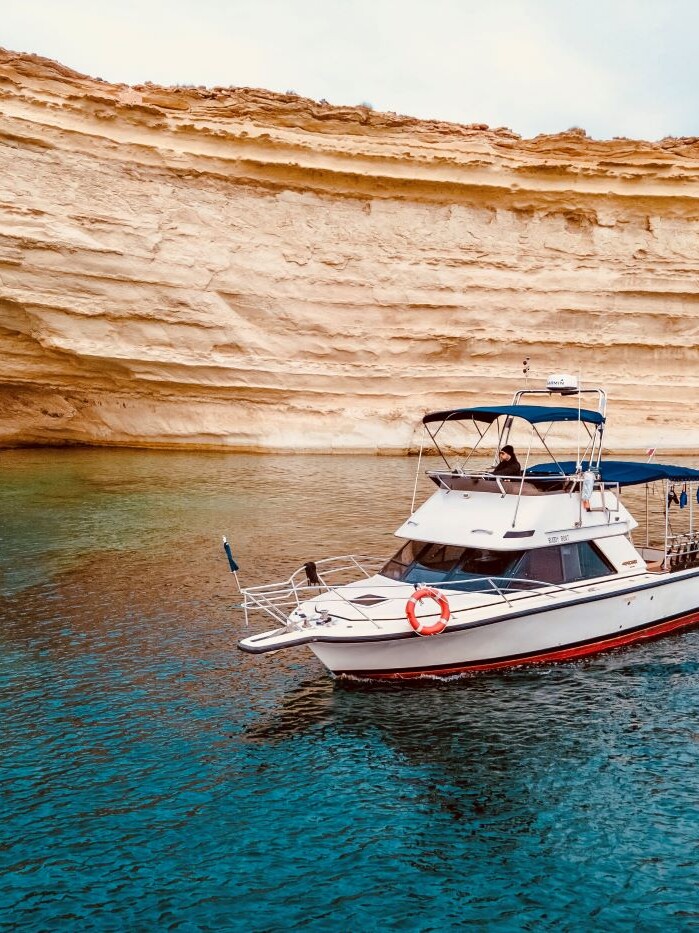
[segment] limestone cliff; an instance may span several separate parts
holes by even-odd
[[[508,399],[520,380],[522,358],[532,357],[532,374],[542,378],[551,370],[581,371],[586,382],[604,384],[612,400],[611,446],[699,447],[699,140],[692,139],[592,141],[579,130],[525,141],[509,130],[431,122],[249,89],[129,87],[86,77],[35,56],[0,51],[0,444],[50,443],[395,450],[414,444],[414,426],[425,409]]]

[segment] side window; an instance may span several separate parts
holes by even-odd
[[[615,573],[614,569],[590,541],[532,550],[525,553],[514,575],[519,578],[555,584],[568,583],[605,576]]]
[[[563,572],[565,581],[570,582],[584,578],[581,569],[579,544],[566,544],[561,546],[561,555],[563,566]]]
[[[603,556],[591,542],[587,541],[561,546],[565,578],[567,582],[606,576],[616,572],[614,568]]]
[[[557,547],[545,547],[525,552],[514,576],[528,580],[557,584],[564,582],[563,570],[561,556],[561,549]]]

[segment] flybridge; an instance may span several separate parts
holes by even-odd
[[[575,377],[564,373],[551,375],[547,380],[545,388],[526,388],[516,391],[510,405],[465,407],[426,413],[422,420],[427,435],[451,473],[464,473],[471,456],[489,440],[496,449],[496,464],[499,452],[509,445],[514,421],[518,419],[530,425],[530,435],[523,467],[526,473],[533,449],[539,448],[547,453],[555,465],[556,459],[550,448],[550,432],[554,425],[563,423],[578,424],[578,462],[587,461],[592,472],[598,470],[601,456],[606,406],[606,393],[600,388],[583,389]],[[470,424],[476,429],[477,438],[465,439],[459,444],[445,440],[446,434],[438,437],[445,427],[452,423]],[[451,451],[455,448],[470,447],[470,452],[463,463],[454,466],[445,454],[445,449]],[[550,399],[555,394],[577,399],[577,406],[541,404],[545,399]],[[597,400],[597,409],[582,407],[582,396],[591,396]]]
[[[555,374],[548,377],[545,388],[527,388],[518,390],[514,395],[511,405],[466,407],[432,412],[426,414],[422,420],[423,424],[451,421],[463,421],[468,420],[490,424],[501,416],[512,418],[516,417],[533,424],[572,421],[580,421],[590,424],[602,425],[605,421],[606,397],[604,390],[596,387],[588,389],[581,388],[576,377],[566,374]],[[554,394],[569,396],[577,396],[579,405],[575,407],[523,404],[522,400],[527,396],[541,396],[550,398]],[[592,395],[597,397],[597,411],[581,407],[580,403],[582,395]]]

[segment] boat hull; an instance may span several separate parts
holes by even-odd
[[[661,636],[699,623],[699,574],[695,571],[662,576],[615,593],[591,596],[570,604],[513,613],[431,637],[421,637],[408,632],[407,637],[334,643],[322,640],[311,643],[310,647],[325,666],[336,675],[376,679],[401,679],[430,676],[442,677],[522,666],[569,661]]]

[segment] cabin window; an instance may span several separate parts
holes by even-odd
[[[385,566],[381,572],[384,576],[403,582],[414,583],[439,584],[452,588],[474,590],[492,588],[484,577],[509,577],[521,558],[523,552],[493,551],[436,544],[427,544],[409,541]]]
[[[560,584],[564,582],[563,570],[561,556],[561,549],[557,547],[539,548],[526,552],[522,558],[513,576],[526,580],[556,584]]]
[[[453,579],[464,580],[474,577],[508,577],[512,576],[522,557],[523,551],[502,551],[465,548],[462,552],[462,556],[458,567],[453,575]]]
[[[606,560],[591,542],[585,541],[527,551],[512,576],[523,579],[558,585],[605,576],[615,572],[614,568]],[[515,582],[512,587],[528,588],[526,583],[519,584]]]
[[[458,563],[464,548],[439,544],[428,544],[410,541],[391,559],[381,572],[392,579],[413,583],[439,583],[447,579]]]
[[[542,583],[557,585],[605,576],[616,572],[613,567],[591,542],[580,542],[524,551],[502,551],[468,548],[412,541],[408,541],[384,567],[381,573],[393,580],[416,584],[436,584],[446,588],[471,591],[493,589],[487,578],[493,579],[499,588],[532,589]]]
[[[566,582],[571,582],[605,576],[616,573],[615,569],[592,543],[588,541],[571,544],[561,545],[561,554]]]

